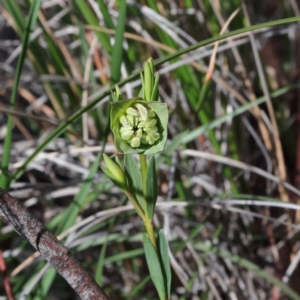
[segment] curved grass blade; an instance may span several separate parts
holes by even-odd
[[[181,144],[185,144],[193,140],[208,130],[213,129],[220,125],[224,123],[229,119],[233,118],[249,110],[255,106],[262,104],[266,102],[266,97],[261,97],[256,100],[248,103],[239,107],[233,112],[222,116],[216,119],[210,123],[199,127],[189,132],[188,130],[185,131],[176,136],[172,141],[172,142],[167,145],[165,150],[163,154],[158,157],[159,163],[163,155],[169,155]],[[275,98],[280,96],[292,90],[300,87],[300,85],[298,84],[282,88],[276,91],[271,94],[271,98]]]
[[[87,1],[77,0],[74,1],[74,2],[87,22],[88,24],[97,26],[99,23],[99,22],[93,11],[91,9]],[[111,53],[112,48],[108,37],[100,32],[96,32],[96,34],[101,44],[105,49],[107,51],[110,53]]]
[[[107,7],[104,3],[103,0],[97,0],[99,7],[107,24],[110,29],[115,29],[114,23],[113,22],[111,18],[107,9]]]
[[[37,154],[41,151],[55,138],[65,131],[68,126],[76,120],[81,117],[81,115],[89,110],[95,106],[100,100],[109,95],[115,88],[115,86],[111,86],[108,90],[104,92],[96,98],[91,101],[86,105],[78,110],[69,117],[67,121],[63,123],[54,130],[48,137],[28,158],[24,163],[15,173],[11,181],[13,182],[19,178],[22,174],[30,162],[34,159]],[[183,54],[187,53],[200,47],[205,46],[211,43],[222,40],[226,38],[231,37],[238,34],[247,33],[245,32],[261,29],[267,27],[291,23],[300,21],[300,17],[295,17],[291,18],[288,18],[276,21],[268,22],[257,25],[246,27],[232,32],[207,39],[189,47],[180,50],[172,54],[166,56],[154,62],[154,66],[160,65],[166,62]],[[128,82],[138,77],[143,69],[139,69],[131,75],[117,84],[118,86],[122,86]]]
[[[25,32],[22,42],[22,50],[19,56],[14,80],[12,92],[10,100],[9,109],[13,110],[15,101],[17,94],[18,86],[22,70],[23,65],[26,55],[27,50],[30,42],[30,36],[37,19],[38,11],[42,0],[37,0],[32,3],[30,8],[28,21]],[[7,133],[5,137],[4,146],[4,150],[1,167],[2,171],[0,175],[0,185],[3,189],[7,189],[8,185],[8,169],[10,157],[10,151],[11,147],[13,118],[12,115],[8,115],[7,122]]]
[[[87,177],[82,184],[78,194],[76,194],[76,195],[69,207],[65,210],[64,215],[65,213],[65,222],[60,222],[61,225],[58,232],[62,232],[66,230],[70,227],[75,224],[77,216],[84,205],[86,199],[88,194],[90,191],[96,172],[98,171],[103,152],[103,151],[99,152],[95,160],[90,169],[89,173]]]
[[[125,296],[127,300],[128,299],[133,299],[134,296],[146,285],[151,278],[150,275],[146,277],[139,283],[134,287],[132,289],[129,294]]]
[[[172,54],[169,54],[160,59],[159,59],[153,64],[156,66],[160,65],[166,62],[183,54],[187,53],[196,49],[202,46],[206,45],[237,35],[251,31],[253,31],[268,27],[276,26],[300,21],[300,17],[290,17],[292,18],[287,18],[279,20],[263,23],[251,26],[249,26],[233,31],[207,39],[203,41],[190,46],[180,50]]]
[[[110,83],[111,85],[115,85],[120,79],[121,75],[121,64],[123,60],[123,39],[125,27],[126,15],[126,11],[127,5],[126,1],[121,1],[120,4],[119,15],[118,22],[116,30],[115,43],[113,47],[111,61],[111,74]]]

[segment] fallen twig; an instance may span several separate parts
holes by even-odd
[[[108,300],[108,298],[99,286],[89,274],[89,273],[85,271],[79,262],[64,245],[62,245],[54,235],[48,231],[46,227],[34,217],[28,213],[27,209],[5,191],[0,188],[0,218],[11,225],[17,233],[25,237],[31,244],[34,248],[38,250],[41,254],[61,276],[63,276],[70,285],[78,294],[83,300]]]

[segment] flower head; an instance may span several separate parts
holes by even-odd
[[[145,101],[140,98],[136,98],[132,99],[124,100],[112,103],[111,116],[111,128],[115,137],[115,142],[117,149],[120,153],[127,154],[131,153],[152,154],[162,151],[166,142],[167,134],[167,129],[168,113],[166,104],[161,103],[157,101]]]
[[[126,108],[126,113],[119,118],[119,121],[121,125],[120,130],[120,134],[122,139],[128,143],[133,148],[140,147],[141,144],[149,145],[153,145],[160,138],[160,134],[157,125],[158,120],[156,115],[154,111],[150,109],[145,105],[138,103],[132,107]]]
[[[160,102],[158,87],[159,76],[154,74],[154,65],[153,61],[150,57],[144,64],[144,70],[141,74],[142,88],[137,98],[122,100],[120,89],[116,86],[116,90],[112,93],[113,102],[111,104],[111,116],[110,114],[111,128],[114,135],[116,148],[120,153],[125,154],[137,153],[142,154],[154,154],[163,150],[166,143],[167,137],[168,110],[166,104]]]

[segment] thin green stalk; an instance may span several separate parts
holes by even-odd
[[[148,215],[147,208],[145,211],[145,216],[144,223],[146,230],[146,231],[153,246],[157,251],[156,239],[155,238],[153,223],[150,219]],[[146,155],[141,154],[140,156],[139,154],[140,161],[142,178],[143,188],[143,189],[145,193],[146,182],[147,166]],[[145,200],[146,202],[146,197]]]
[[[142,154],[139,155],[140,160],[141,170],[142,175],[143,189],[145,191],[146,180],[147,166],[146,156]]]
[[[146,213],[144,224],[146,229],[146,231],[147,233],[151,243],[157,252],[156,238],[155,240],[155,238],[154,229],[152,220],[148,220],[150,219],[148,217]]]
[[[131,201],[134,205],[134,206],[138,213],[141,217],[144,223],[145,223],[145,214],[142,208],[139,203],[135,198],[130,192],[127,192],[126,194]]]

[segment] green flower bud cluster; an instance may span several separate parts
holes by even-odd
[[[126,109],[126,114],[122,115],[119,119],[120,125],[121,123],[120,132],[121,138],[129,144],[133,148],[140,147],[141,144],[149,145],[153,145],[156,141],[160,139],[160,134],[158,131],[157,120],[158,122],[157,116],[153,110],[139,103],[138,103],[133,106]]]

